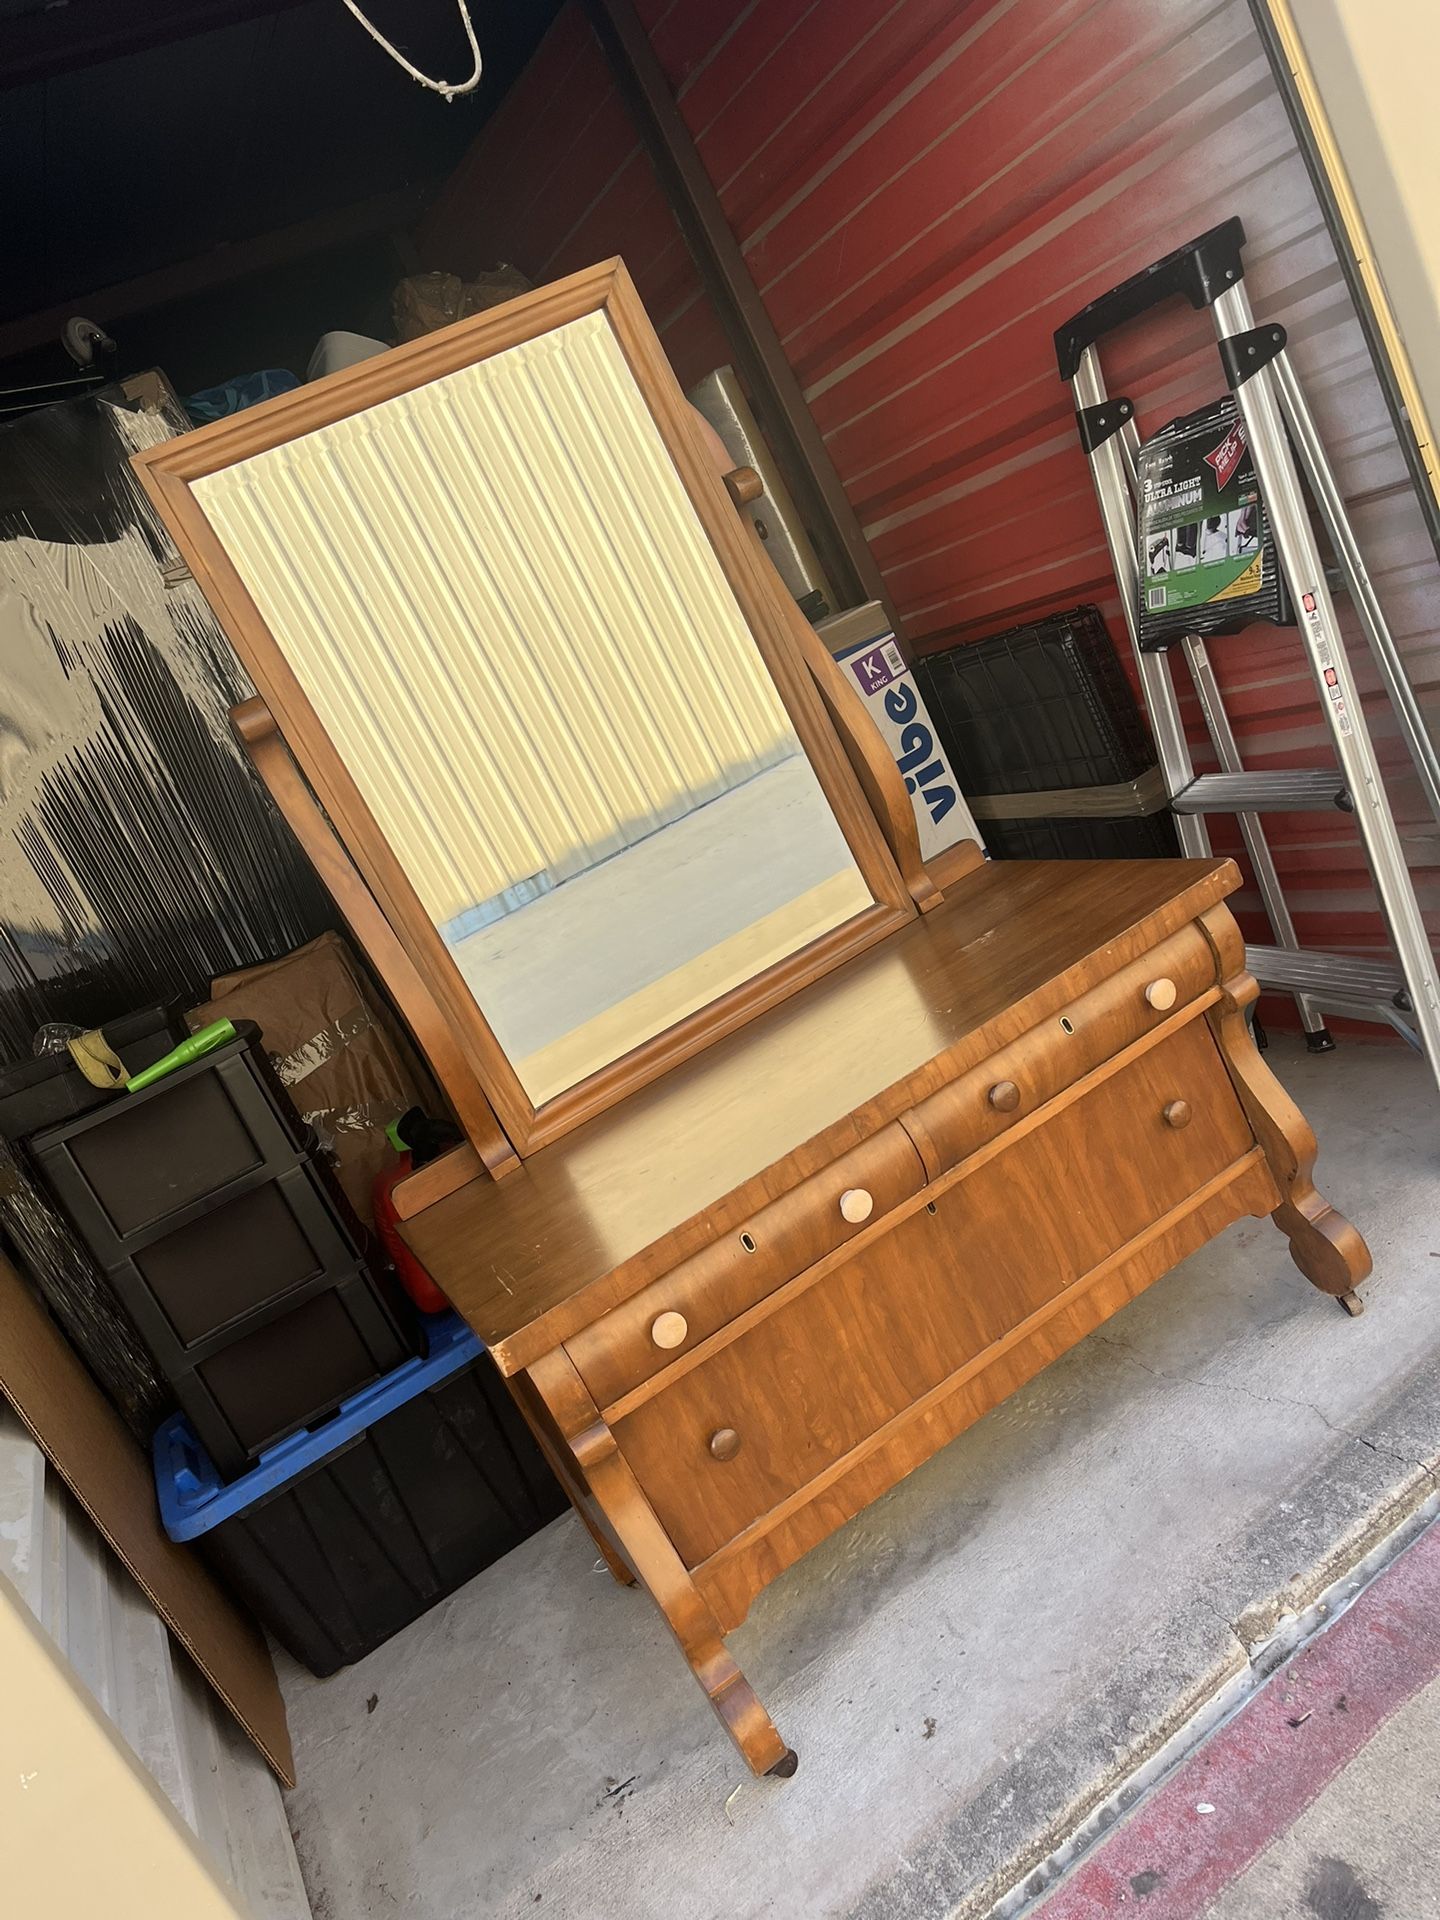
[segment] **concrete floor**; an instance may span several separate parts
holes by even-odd
[[[1299,1278],[1269,1223],[1244,1222],[1195,1256],[769,1588],[730,1644],[802,1758],[793,1781],[753,1781],[739,1764],[645,1598],[614,1587],[573,1519],[558,1522],[363,1663],[324,1683],[283,1667],[301,1780],[288,1805],[318,1920],[554,1914],[578,1920],[737,1920],[750,1916],[976,1916],[1017,1885],[1075,1821],[1245,1662],[1283,1609],[1305,1602],[1431,1487],[1425,1467],[1440,1456],[1440,1168],[1434,1088],[1413,1055],[1352,1042],[1325,1059],[1278,1039],[1270,1058],[1318,1129],[1322,1187],[1366,1231],[1377,1261],[1368,1314],[1354,1322]]]

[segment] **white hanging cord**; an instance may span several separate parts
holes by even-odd
[[[482,61],[477,39],[466,0],[457,0],[460,16],[473,60],[473,69],[468,78],[457,84],[431,78],[417,69],[369,20],[355,0],[343,0],[343,4],[382,49],[392,57],[413,80],[449,100],[473,91],[478,85],[482,71]]]

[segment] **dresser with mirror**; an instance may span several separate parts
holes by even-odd
[[[1313,1188],[1314,1136],[1255,1050],[1245,1018],[1256,992],[1226,899],[1240,883],[1231,861],[990,862],[969,842],[925,866],[904,781],[857,696],[777,579],[744,506],[754,476],[726,471],[679,389],[621,263],[611,261],[136,457],[138,472],[257,687],[235,722],[263,777],[437,1075],[466,1139],[396,1190],[409,1244],[489,1348],[616,1579],[645,1586],[750,1768],[785,1775],[796,1757],[724,1645],[760,1588],[1183,1258],[1244,1215],[1271,1215],[1315,1287],[1351,1303],[1370,1263],[1362,1240]]]

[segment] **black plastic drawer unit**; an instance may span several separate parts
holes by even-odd
[[[398,1288],[371,1273],[361,1229],[261,1050],[258,1028],[240,1021],[235,1039],[139,1092],[112,1095],[105,1104],[34,1137],[29,1147],[45,1178],[131,1317],[220,1470],[235,1475],[266,1445],[323,1414],[414,1352],[413,1316]]]

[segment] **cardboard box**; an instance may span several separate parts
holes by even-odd
[[[234,1605],[193,1552],[170,1541],[160,1523],[152,1467],[15,1267],[0,1257],[0,1389],[78,1502],[285,1787],[294,1786],[294,1762],[283,1701],[266,1641],[257,1626]]]

